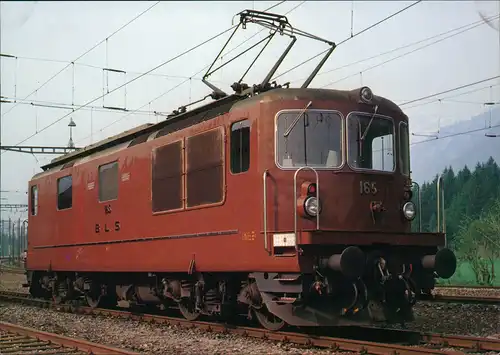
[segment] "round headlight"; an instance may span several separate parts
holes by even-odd
[[[367,103],[371,103],[371,102],[373,98],[373,94],[370,88],[366,87],[363,87],[360,91],[360,97],[363,102]]]
[[[415,206],[413,202],[408,202],[406,203],[405,203],[402,210],[403,210],[403,214],[407,220],[412,220],[415,218],[416,214]]]
[[[308,197],[304,202],[304,209],[307,215],[311,216],[312,217],[316,217],[319,212],[320,212],[320,208],[318,204],[318,199],[315,197]]]

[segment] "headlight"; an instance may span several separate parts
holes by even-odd
[[[405,203],[402,210],[403,210],[403,214],[407,220],[412,220],[415,218],[416,214],[415,206],[413,202],[408,202],[406,203]]]
[[[304,209],[307,215],[314,217],[320,212],[320,208],[318,204],[318,199],[315,197],[308,197],[304,202]]]
[[[373,98],[373,94],[370,88],[368,87],[363,87],[360,91],[360,98],[363,102],[368,104],[371,103],[371,102]]]

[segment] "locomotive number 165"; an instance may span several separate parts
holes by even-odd
[[[375,195],[378,191],[376,185],[376,183],[372,181],[365,181],[361,180],[359,184],[360,192],[361,195],[366,194],[364,195],[368,195],[370,194]]]

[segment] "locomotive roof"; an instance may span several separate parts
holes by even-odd
[[[268,102],[284,100],[316,100],[359,101],[359,89],[349,91],[343,90],[304,88],[276,88],[260,94],[249,97],[238,95],[231,95],[170,118],[155,124],[148,123],[107,138],[78,150],[53,159],[50,163],[42,167],[43,171],[65,164],[71,164],[72,161],[132,140],[129,146],[145,142],[151,133],[158,131],[158,136],[164,135],[176,130],[187,127],[231,111],[234,108],[240,108],[262,102]],[[384,97],[373,95],[373,103],[391,111],[403,114],[398,105]]]

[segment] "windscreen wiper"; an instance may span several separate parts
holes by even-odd
[[[362,141],[364,140],[369,129],[376,114],[378,109],[378,105],[375,105],[374,113],[373,113],[367,126],[363,134],[360,139]]]
[[[308,108],[312,105],[312,101],[309,101],[309,102],[306,106],[299,114],[292,123],[289,127],[285,132],[283,136],[286,138],[287,137],[288,137],[292,130],[298,122],[300,118]]]

